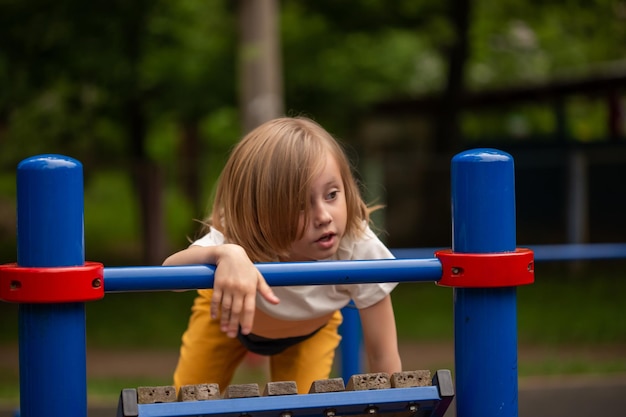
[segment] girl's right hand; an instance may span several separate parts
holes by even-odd
[[[193,245],[170,256],[164,261],[163,265],[178,265],[209,264],[216,265],[211,306],[211,316],[215,318],[220,317],[221,329],[230,337],[236,337],[240,326],[242,334],[248,334],[252,329],[256,304],[256,293],[259,292],[269,303],[278,304],[279,300],[241,246],[233,244],[224,244],[222,245],[205,247]]]
[[[248,257],[245,251],[241,246],[232,244],[225,244],[216,247],[217,251],[215,261],[216,269],[215,273],[211,306],[211,314],[212,318],[220,317],[221,330],[226,333],[228,337],[236,337],[240,326],[242,334],[249,334],[252,329],[256,304],[256,296],[257,290],[269,303],[278,304],[279,300],[273,292],[261,274]]]

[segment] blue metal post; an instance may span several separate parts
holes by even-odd
[[[339,329],[342,337],[340,348],[341,375],[344,381],[348,381],[352,375],[363,373],[362,360],[363,356],[362,333],[359,311],[353,303],[345,307],[341,310],[343,317],[343,322]]]
[[[456,397],[457,417],[492,417],[499,416],[516,417],[518,412],[517,333],[516,300],[516,287],[502,287],[498,288],[454,288],[454,316]],[[514,251],[516,247],[514,168],[513,158],[509,154],[492,149],[475,149],[458,154],[453,158],[451,171],[452,205],[453,251],[460,253],[493,253]]]
[[[21,417],[48,417],[87,416],[85,310],[84,303],[43,304],[21,304],[19,310],[20,401]],[[83,179],[82,165],[74,159],[56,155],[42,155],[26,159],[18,165],[17,174],[17,260],[20,267],[53,267],[82,266],[84,261],[83,198]]]

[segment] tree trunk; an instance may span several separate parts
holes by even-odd
[[[441,101],[437,123],[435,150],[439,153],[451,154],[457,151],[461,145],[460,119],[462,106],[462,101],[465,91],[465,69],[469,51],[469,31],[471,8],[470,0],[454,0],[449,2],[451,8],[450,17],[455,33],[455,39],[447,51],[448,63],[447,83]]]
[[[279,0],[239,0],[239,28],[240,36],[239,59],[240,81],[240,102],[242,125],[243,132],[246,133],[266,121],[284,115],[283,94],[282,63],[280,50],[279,27],[278,23],[279,15]]]
[[[164,218],[163,214],[162,179],[161,169],[156,162],[151,160],[146,151],[147,122],[145,112],[145,99],[141,84],[140,68],[144,51],[143,41],[146,34],[147,20],[152,4],[145,0],[140,0],[127,3],[128,7],[124,23],[125,41],[125,53],[129,68],[129,75],[127,79],[127,99],[125,108],[128,126],[128,138],[130,142],[130,172],[135,190],[138,196],[139,219],[141,240],[141,263],[149,265],[161,264],[166,254]]]
[[[131,148],[131,175],[133,179],[133,184],[138,196],[138,200],[140,223],[141,245],[142,251],[141,260],[143,264],[152,265],[161,264],[166,255],[166,251],[162,193],[163,183],[161,170],[157,163],[151,160],[147,155],[145,149],[146,125],[142,99],[134,98],[127,104],[127,110]]]
[[[178,159],[179,165],[178,169],[179,175],[179,184],[186,198],[192,206],[194,215],[200,218],[205,215],[201,211],[199,172],[200,138],[197,121],[183,122],[180,128],[179,141],[179,155]]]

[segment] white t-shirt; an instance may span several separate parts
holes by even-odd
[[[352,300],[359,309],[373,305],[388,295],[398,283],[377,283],[369,284],[325,285],[273,287],[273,291],[281,301],[278,305],[273,305],[257,294],[256,306],[270,316],[283,320],[304,320],[323,316],[343,308]],[[335,255],[327,260],[358,260],[381,259],[393,259],[394,257],[388,249],[378,238],[368,226],[360,239],[343,238]],[[225,239],[222,233],[212,227],[211,230],[204,236],[191,244],[205,247],[225,244]]]

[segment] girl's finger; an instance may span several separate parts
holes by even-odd
[[[242,303],[243,305],[242,297],[236,297],[232,300],[232,304],[230,310],[230,315],[227,326],[227,331],[226,329],[227,336],[232,338],[236,337],[239,330],[239,324],[241,313]]]
[[[241,332],[245,335],[251,332],[254,320],[255,306],[256,299],[255,295],[246,297],[244,301],[242,313],[240,321],[241,327]]]
[[[273,304],[279,304],[280,300],[274,293],[260,273],[257,285],[257,290],[261,295],[264,298],[269,302]]]
[[[222,295],[222,291],[219,289],[214,289],[213,292],[210,307],[210,311],[211,317],[212,319],[216,319],[220,310]]]
[[[221,300],[221,305],[220,326],[221,330],[225,332],[228,330],[229,325],[232,313],[231,309],[232,301],[232,296],[224,295]]]

